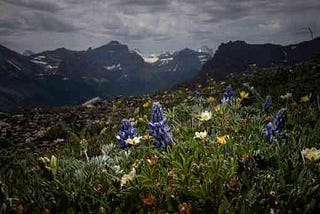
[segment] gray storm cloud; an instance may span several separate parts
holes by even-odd
[[[111,40],[118,40],[129,45],[130,48],[138,48],[146,53],[158,52],[166,50],[175,50],[187,47],[196,48],[202,45],[207,45],[215,48],[222,42],[233,40],[243,40],[253,43],[262,43],[269,42],[285,44],[311,39],[307,29],[309,26],[314,32],[315,37],[319,34],[320,26],[319,22],[320,0],[307,0],[303,1],[297,0],[248,0],[238,1],[226,0],[222,1],[202,0],[90,0],[4,0],[0,2],[0,43],[20,52],[26,49],[30,49],[34,51],[39,51],[64,47],[77,50],[86,49],[91,46],[95,47],[105,44]]]

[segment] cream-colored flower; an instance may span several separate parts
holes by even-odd
[[[304,157],[311,161],[316,161],[320,159],[320,148],[318,151],[316,148],[312,147],[311,149],[307,148],[303,150],[301,151],[303,152],[301,152]]]
[[[202,140],[206,139],[208,135],[207,136],[207,131],[206,130],[202,132],[195,132],[195,134],[194,138],[197,138]]]
[[[133,118],[129,118],[129,120],[132,126],[136,126],[137,124],[137,120]]]
[[[218,144],[222,145],[226,144],[227,140],[228,138],[229,140],[229,135],[221,135],[223,136],[218,136],[216,137],[217,141]]]
[[[292,97],[292,93],[288,93],[284,95],[281,95],[280,98],[282,99],[291,99]]]
[[[85,139],[81,139],[80,144],[80,145],[84,147],[88,146],[88,141]]]
[[[39,161],[45,164],[48,164],[50,162],[49,158],[45,157],[41,157],[40,156]]]
[[[122,187],[134,178],[136,174],[136,169],[133,167],[131,171],[127,174],[123,175],[123,177],[121,179],[121,187]]]
[[[210,111],[205,111],[200,114],[198,119],[201,121],[209,121],[212,117],[212,112]]]
[[[140,135],[139,137],[129,138],[125,141],[127,143],[131,145],[135,146],[140,143],[140,139],[142,138]]]

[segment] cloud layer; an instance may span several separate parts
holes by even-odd
[[[195,48],[205,45],[215,48],[222,42],[233,40],[243,40],[253,43],[262,43],[269,42],[285,44],[311,39],[307,29],[309,26],[314,32],[315,36],[319,35],[320,27],[319,19],[320,1],[316,0],[243,0],[239,1],[227,0],[220,1],[206,0],[73,0],[1,0],[0,5],[0,43],[18,51],[28,49],[39,51],[61,47],[78,50],[85,49],[91,46],[95,47],[105,44],[111,40],[118,40],[129,45],[130,49],[137,48],[147,53],[181,49],[186,47]]]

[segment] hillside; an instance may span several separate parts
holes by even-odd
[[[42,70],[41,67],[29,61],[28,58],[6,48],[0,45],[0,72],[1,76],[0,81],[0,109],[4,108],[11,109],[22,105],[27,106],[32,104],[35,105],[37,104],[40,105],[46,102],[50,99],[50,96],[46,90],[40,86],[36,80],[37,76],[41,74]]]
[[[311,60],[320,57],[320,38],[316,38],[312,40],[286,46],[271,44],[248,44],[243,41],[235,41],[221,44],[212,59],[205,63],[198,77],[196,78],[203,80],[207,78],[207,76],[212,76],[219,80],[224,80],[234,76],[237,76],[243,74],[248,74],[252,73],[251,65],[255,64],[259,67],[269,67],[273,65],[293,65],[300,62],[310,61]]]
[[[106,101],[99,101],[88,107],[60,108],[49,110],[37,109],[27,113],[1,115],[1,163],[0,174],[2,197],[0,202],[4,203],[12,198],[13,204],[6,209],[23,210],[34,213],[44,212],[95,213],[225,213],[318,213],[320,209],[319,203],[320,157],[320,105],[319,82],[320,66],[319,62],[309,62],[287,67],[255,68],[253,75],[232,79],[224,83],[209,79],[206,85],[197,84],[179,88],[174,91],[159,93],[152,96],[124,97]],[[265,98],[269,94],[273,100],[265,103]],[[160,108],[156,101],[162,104],[164,111]],[[12,132],[17,136],[10,139]]]

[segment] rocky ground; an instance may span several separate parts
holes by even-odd
[[[0,113],[0,156],[11,155],[23,150],[24,151],[28,150],[34,152],[44,151],[49,145],[62,143],[66,141],[66,131],[69,130],[75,131],[80,130],[84,127],[99,121],[99,118],[108,114],[108,110],[110,106],[110,102],[106,101],[98,101],[100,102],[93,105],[87,106],[69,107],[52,109],[48,110],[39,108],[33,109],[27,112],[11,113]]]

